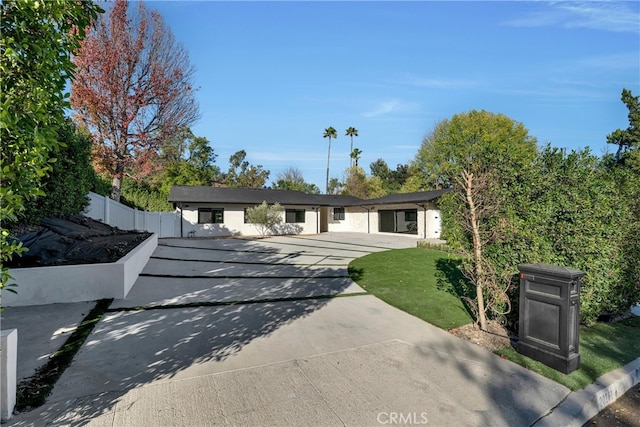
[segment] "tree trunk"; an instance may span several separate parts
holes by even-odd
[[[112,188],[110,197],[115,201],[120,202],[121,192],[122,179],[119,175],[115,175],[113,178],[112,183]]]
[[[351,135],[350,154],[351,153],[353,152],[353,135]],[[353,158],[351,158],[350,167],[354,166],[353,165]],[[356,167],[357,165],[357,158],[356,160]]]
[[[113,177],[112,182],[112,189],[110,198],[115,201],[120,202],[121,194],[122,179],[124,175],[124,166],[119,163],[116,166],[116,171]]]
[[[476,294],[478,313],[478,319],[482,330],[487,330],[487,322],[485,312],[483,292],[484,273],[482,263],[482,245],[480,237],[479,227],[475,203],[472,191],[474,183],[473,178],[473,174],[463,170],[463,176],[465,187],[466,200],[469,207],[470,217],[469,219],[472,231],[473,243],[474,265],[476,280]]]
[[[326,173],[326,189],[325,194],[329,194],[329,175],[330,157],[331,137],[329,137],[328,154],[327,166]]]

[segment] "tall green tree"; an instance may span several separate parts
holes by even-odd
[[[358,137],[358,131],[355,127],[350,127],[346,129],[346,133],[345,136],[349,136],[351,141],[350,148],[350,153],[353,153],[353,138],[354,136]],[[351,161],[350,166],[353,166],[353,157],[351,157]],[[357,162],[356,165],[357,167]]]
[[[381,181],[386,194],[402,192],[403,188],[410,175],[409,169],[409,165],[405,164],[398,164],[395,170],[390,169],[387,163],[384,159],[380,158],[370,164],[370,169],[373,177],[378,177]],[[419,191],[421,189],[417,188],[405,192]]]
[[[504,271],[485,249],[489,246],[497,243],[512,230],[515,219],[503,203],[508,199],[508,188],[519,185],[518,178],[523,170],[528,170],[536,155],[536,141],[523,125],[501,114],[474,110],[467,113],[458,114],[437,124],[435,130],[424,139],[416,160],[420,168],[425,171],[429,181],[434,184],[445,184],[453,190],[442,199],[442,209],[446,224],[445,231],[447,240],[464,255],[463,272],[475,288],[475,297],[466,301],[475,309],[477,320],[481,328],[487,330],[487,316],[501,316],[510,310],[510,302],[507,292],[511,284],[512,271]]]
[[[265,170],[262,165],[251,165],[246,159],[247,154],[245,150],[240,150],[230,156],[229,160],[230,166],[228,172],[223,178],[223,182],[229,187],[252,188],[264,188],[269,176],[270,172],[269,170]]]
[[[220,174],[220,170],[215,164],[217,155],[206,137],[196,137],[189,128],[184,128],[181,132],[163,143],[157,166],[158,172],[148,180],[152,187],[157,185],[166,196],[172,185],[202,185],[207,186],[212,184]]]
[[[15,0],[0,2],[0,19],[2,36],[0,40],[0,149],[0,170],[2,174],[2,184],[0,188],[0,216],[2,223],[0,234],[0,260],[2,264],[0,279],[0,290],[8,283],[9,275],[4,263],[25,250],[20,244],[9,241],[9,230],[4,227],[21,219],[26,202],[42,195],[41,181],[51,169],[51,164],[60,145],[57,133],[65,122],[65,110],[69,105],[65,90],[68,79],[73,78],[75,67],[69,56],[77,52],[88,28],[103,9],[89,1],[52,0],[48,1]]]
[[[330,160],[331,138],[337,138],[337,132],[333,127],[329,127],[324,130],[323,138],[328,138],[329,143],[328,144],[328,153],[326,173],[326,184],[325,193],[329,195],[329,176]]]
[[[628,109],[628,114],[629,126],[624,130],[618,129],[607,136],[607,142],[618,146],[615,156],[616,162],[619,164],[627,163],[640,172],[640,96],[633,96],[632,92],[627,89],[623,89],[621,99]]]
[[[273,189],[302,191],[308,194],[320,194],[320,190],[316,185],[305,181],[302,173],[298,168],[290,167],[277,175],[276,182],[271,185]]]
[[[382,181],[377,177],[368,177],[362,167],[354,166],[347,169],[345,173],[344,183],[341,191],[342,194],[354,196],[363,199],[370,199],[384,196],[386,193],[383,188]]]

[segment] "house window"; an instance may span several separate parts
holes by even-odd
[[[304,223],[305,221],[305,211],[304,209],[300,210],[294,209],[288,209],[285,211],[285,215],[286,223]]]
[[[407,211],[404,211],[405,218],[405,222],[408,222],[417,221],[417,211],[415,210],[411,210]]]
[[[224,208],[198,208],[198,224],[220,224],[224,223]]]
[[[345,218],[345,208],[334,208],[333,211],[333,220],[344,220]]]

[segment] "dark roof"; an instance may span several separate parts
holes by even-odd
[[[323,195],[307,194],[299,191],[289,190],[280,190],[253,188],[237,188],[194,186],[172,186],[168,201],[174,203],[195,203],[202,202],[232,204],[259,204],[263,202],[272,203],[277,202],[284,205],[331,206],[365,206],[385,204],[408,203],[416,203],[427,202],[435,199],[448,190],[439,190],[426,192],[395,194],[372,200],[363,200],[356,197],[343,195]]]
[[[348,206],[354,206],[362,204],[364,200],[354,196],[344,195],[316,195],[319,201],[321,206],[333,206],[337,207]]]
[[[304,205],[317,205],[318,203],[316,196],[297,191],[289,190],[278,190],[254,188],[233,188],[198,186],[172,186],[169,196],[169,202],[206,202],[236,204],[259,204],[263,202],[272,203]]]
[[[426,191],[420,192],[391,194],[376,199],[362,200],[362,206],[375,205],[400,204],[405,203],[423,203],[435,200],[444,194],[450,191],[450,189],[445,189],[441,190]]]

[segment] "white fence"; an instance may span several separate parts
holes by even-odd
[[[134,230],[147,231],[155,233],[161,238],[166,237],[178,237],[180,233],[180,216],[174,212],[151,212],[143,211],[126,206],[115,201],[106,196],[102,196],[92,192],[89,193],[90,202],[88,207],[86,208],[85,215],[109,225],[117,227],[123,230]]]

